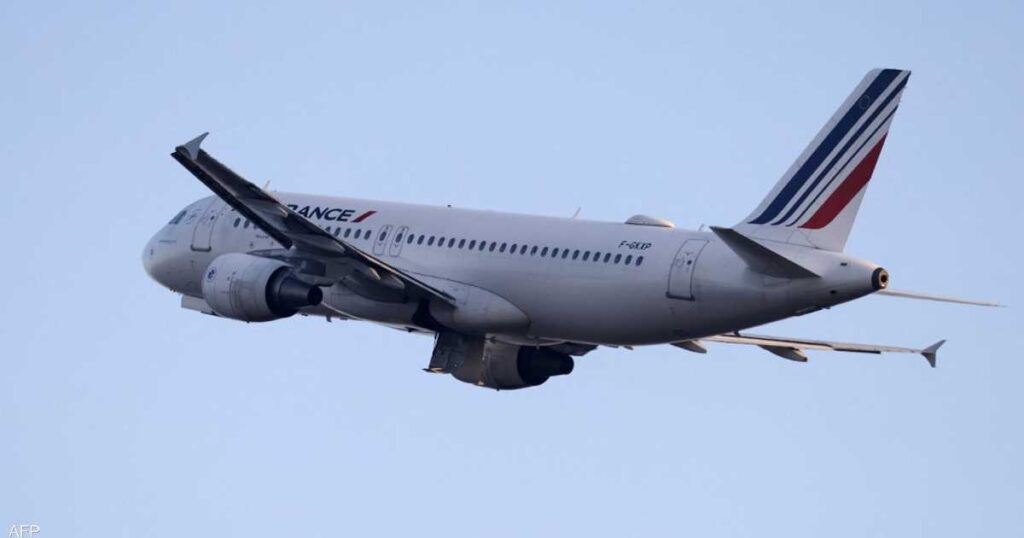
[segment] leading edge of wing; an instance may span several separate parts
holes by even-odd
[[[187,143],[177,146],[171,156],[225,202],[285,247],[307,252],[314,256],[337,257],[349,257],[376,270],[388,273],[428,295],[439,299],[451,306],[456,306],[456,301],[451,295],[428,284],[334,236],[291,209],[214,158],[199,146],[209,134],[204,133]]]

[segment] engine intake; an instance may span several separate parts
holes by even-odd
[[[290,265],[281,261],[238,253],[232,253],[217,257],[207,269],[202,282],[203,297],[214,312],[223,317],[250,322],[259,322],[285,318],[294,315],[299,309],[320,304],[324,295],[319,287],[306,283],[296,276]]]

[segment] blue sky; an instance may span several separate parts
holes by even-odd
[[[7,202],[0,218],[8,240],[0,305],[0,478],[0,527],[37,522],[46,536],[336,536],[340,535],[501,536],[917,536],[1012,535],[1024,528],[1021,321],[1019,200],[1022,196],[1021,3],[770,3],[440,2],[212,3],[6,2],[0,8],[1,109],[0,154]],[[245,325],[183,311],[174,295],[147,279],[138,258],[145,241],[180,208],[207,191],[167,156],[173,146],[209,129],[209,149],[255,182],[286,190],[537,213],[617,220],[642,212],[669,218],[681,226],[730,225],[749,213],[866,70],[885,66],[915,70],[846,250],[888,267],[895,287],[998,300],[1012,308],[987,310],[876,297],[765,328],[766,333],[917,346],[948,338],[936,371],[919,358],[813,354],[810,364],[791,364],[759,350],[717,345],[704,357],[667,347],[598,351],[579,361],[575,373],[534,390],[494,393],[423,373],[431,340],[359,323],[301,319]]]

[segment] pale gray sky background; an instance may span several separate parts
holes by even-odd
[[[6,202],[0,220],[8,242],[0,273],[0,527],[37,522],[45,537],[140,536],[1019,536],[1024,526],[1022,309],[1020,227],[1024,4],[1017,2],[684,3],[680,2],[359,2],[8,2],[0,6],[0,165]],[[935,371],[920,357],[816,354],[803,366],[758,350],[717,345],[704,357],[668,347],[598,351],[579,361],[573,375],[527,391],[494,393],[422,373],[432,341],[361,323],[302,319],[247,325],[181,311],[176,297],[147,278],[139,261],[143,245],[179,208],[208,192],[167,155],[175,145],[210,129],[209,149],[251,179],[278,189],[570,216],[579,205],[587,218],[619,220],[640,212],[672,218],[681,226],[732,225],[750,211],[866,71],[877,66],[915,70],[847,250],[888,267],[895,287],[999,300],[1011,309],[985,309],[875,298],[765,328],[761,332],[915,346],[949,338]]]

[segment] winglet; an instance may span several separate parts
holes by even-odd
[[[198,158],[198,153],[202,142],[209,134],[209,132],[204,132],[190,141],[181,146],[177,149],[183,149],[190,159],[194,160]]]
[[[932,368],[936,368],[937,353],[938,349],[945,343],[945,340],[941,340],[921,351],[921,353],[926,359]]]

